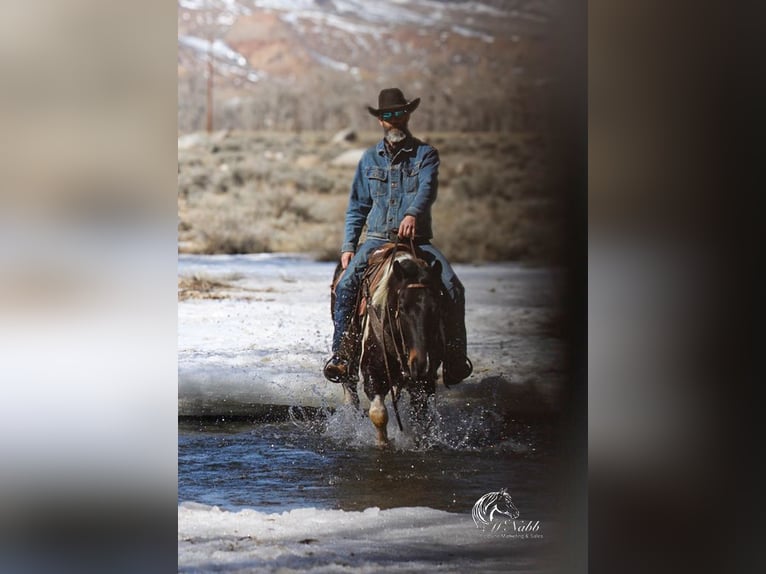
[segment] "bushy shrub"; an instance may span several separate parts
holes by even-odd
[[[179,250],[183,252],[211,253],[304,252],[324,260],[337,260],[342,239],[344,217],[354,168],[328,165],[343,149],[329,141],[332,134],[234,133],[224,136],[235,141],[218,146],[217,154],[207,148],[179,149]],[[427,134],[431,142],[438,147],[441,159],[439,196],[433,208],[435,243],[454,262],[544,259],[556,248],[556,229],[564,216],[558,203],[546,195],[545,162],[541,140],[513,134]],[[376,143],[379,133],[364,133],[356,145],[364,146]]]

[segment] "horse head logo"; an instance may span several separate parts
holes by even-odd
[[[504,487],[499,491],[486,494],[477,500],[473,508],[472,517],[477,527],[481,530],[489,530],[493,532],[506,528],[506,523],[519,517],[519,511],[515,506],[510,495]]]

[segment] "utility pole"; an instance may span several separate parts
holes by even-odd
[[[206,114],[206,129],[208,133],[212,133],[213,129],[213,90],[214,80],[213,51],[213,35],[211,31],[208,37],[207,80],[207,91]]]

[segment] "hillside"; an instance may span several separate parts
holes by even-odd
[[[551,78],[547,62],[549,46],[548,31],[554,4],[539,0],[475,1],[275,0],[178,0],[178,25],[179,131],[204,130],[208,71],[212,68],[214,91],[214,125],[216,129],[336,130],[346,126],[365,130],[365,104],[373,104],[381,87],[400,85],[409,98],[422,97],[421,114],[425,130],[534,131],[542,124]]]

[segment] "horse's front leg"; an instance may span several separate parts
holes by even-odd
[[[370,406],[368,414],[371,421],[376,431],[378,446],[384,448],[389,446],[389,441],[387,431],[387,426],[389,418],[385,403],[385,398],[390,389],[390,384],[387,380],[386,375],[381,365],[364,363],[362,364],[363,386],[365,394],[370,401]]]
[[[341,385],[343,386],[344,397],[343,401],[344,405],[352,405],[354,408],[359,409],[360,403],[356,382],[345,382]]]
[[[387,431],[387,426],[389,418],[387,410],[384,401],[385,396],[377,393],[372,400],[369,411],[369,417],[375,428],[377,435],[377,443],[379,447],[389,447],[389,442]]]

